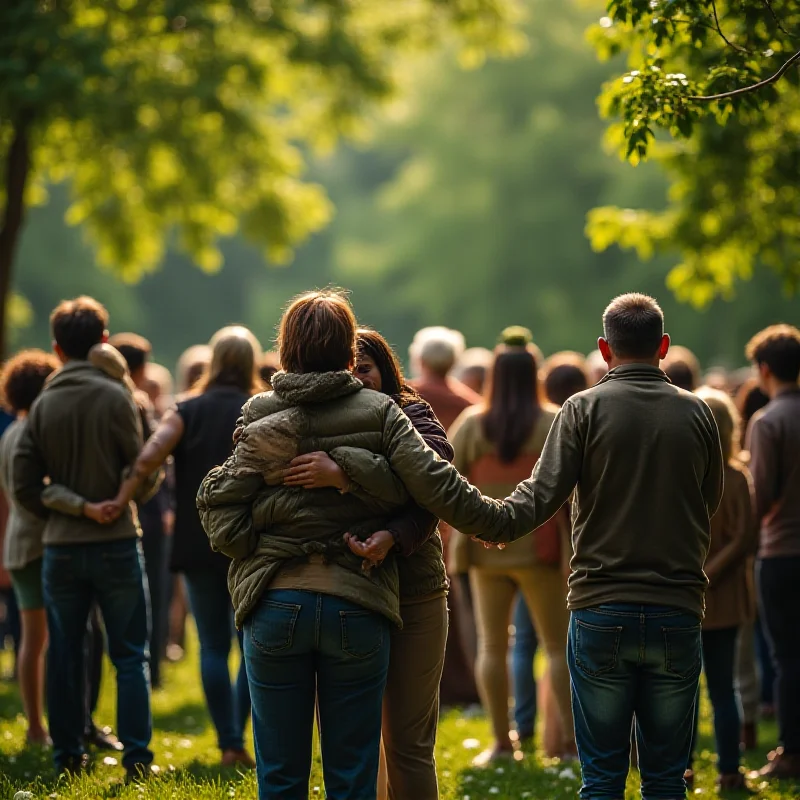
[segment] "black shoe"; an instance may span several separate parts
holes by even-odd
[[[79,756],[73,756],[66,759],[62,764],[57,766],[57,771],[59,775],[70,776],[75,776],[87,771],[89,766],[89,755],[84,753]]]
[[[87,746],[92,746],[99,750],[120,752],[124,749],[122,744],[113,733],[111,728],[107,726],[101,729],[94,725],[93,728],[86,733],[85,738],[85,742]]]
[[[125,780],[126,784],[135,783],[143,783],[149,780],[159,777],[161,772],[161,768],[154,764],[147,764],[137,763],[126,767],[126,775]]]

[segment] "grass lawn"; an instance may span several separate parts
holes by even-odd
[[[212,798],[256,798],[254,775],[219,770],[213,730],[205,709],[199,677],[196,643],[192,638],[187,656],[180,664],[165,667],[165,686],[153,695],[154,735],[152,745],[164,777],[145,786],[123,786],[123,768],[104,753],[96,754],[92,773],[72,781],[56,780],[48,752],[25,750],[25,725],[15,685],[6,681],[0,682],[0,800],[12,800],[17,792],[24,792],[17,800],[121,798],[125,800],[208,800]],[[565,798],[576,797],[579,784],[577,765],[564,765],[527,753],[523,761],[495,769],[477,770],[470,768],[471,759],[490,742],[488,723],[481,717],[466,717],[455,711],[443,715],[437,750],[442,800],[505,800]],[[714,795],[713,740],[706,706],[701,727],[702,738],[695,794]],[[99,710],[95,718],[99,725],[115,724],[115,687],[112,668],[107,664]],[[760,797],[769,800],[785,800],[800,797],[800,785],[771,785],[755,782]],[[763,725],[761,733],[763,747],[747,759],[748,768],[761,767],[767,750],[774,746],[775,726]],[[319,766],[315,761],[309,798],[324,798]],[[631,774],[627,798],[638,797],[638,780]],[[6,652],[0,659],[0,668],[6,674],[12,665]]]

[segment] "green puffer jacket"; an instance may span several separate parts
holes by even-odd
[[[198,492],[198,508],[212,547],[233,558],[228,580],[238,626],[242,625],[282,566],[307,559],[310,554],[321,554],[325,560],[346,568],[336,594],[384,615],[400,626],[397,569],[393,559],[387,559],[382,567],[363,573],[360,559],[351,553],[342,540],[345,532],[365,537],[384,525],[391,514],[411,499],[463,530],[501,530],[505,521],[501,504],[485,498],[450,465],[428,448],[398,406],[386,395],[367,390],[348,372],[302,374],[278,373],[273,378],[274,391],[254,397],[244,406],[232,457],[209,473]],[[364,457],[371,460],[369,493],[358,488],[344,495],[333,489],[308,490],[281,486],[281,473],[296,455],[320,450],[328,452],[350,476],[365,472]]]

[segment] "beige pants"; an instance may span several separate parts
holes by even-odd
[[[382,774],[385,759],[385,776],[379,775],[379,799],[387,796],[385,785],[388,777],[388,799],[393,800],[439,800],[434,752],[439,712],[439,685],[441,680],[448,627],[447,598],[441,595],[416,603],[401,606],[403,629],[392,633],[390,661],[383,703],[382,746]]]
[[[478,655],[476,667],[476,677],[484,708],[490,717],[496,739],[502,744],[508,741],[509,725],[509,683],[507,663],[510,624],[514,599],[519,589],[524,598],[540,641],[546,653],[553,692],[564,734],[562,753],[573,752],[574,744],[570,683],[566,654],[569,617],[566,607],[566,585],[559,567],[535,566],[516,570],[470,568],[478,636]]]

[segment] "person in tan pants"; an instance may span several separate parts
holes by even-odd
[[[454,561],[468,562],[478,634],[477,683],[484,707],[491,720],[496,743],[476,758],[475,765],[482,766],[513,755],[513,744],[509,734],[508,628],[516,592],[522,593],[547,656],[548,666],[562,733],[557,756],[574,756],[575,752],[566,648],[569,617],[566,605],[566,585],[561,567],[562,545],[568,520],[564,510],[540,530],[537,536],[510,544],[504,550],[488,549],[456,532],[451,545]],[[540,402],[537,372],[541,355],[531,343],[527,329],[511,328],[503,332],[502,343],[497,349],[485,405],[463,412],[450,435],[455,451],[454,466],[487,496],[504,498],[518,482],[529,476],[539,456],[555,415],[555,408]]]

